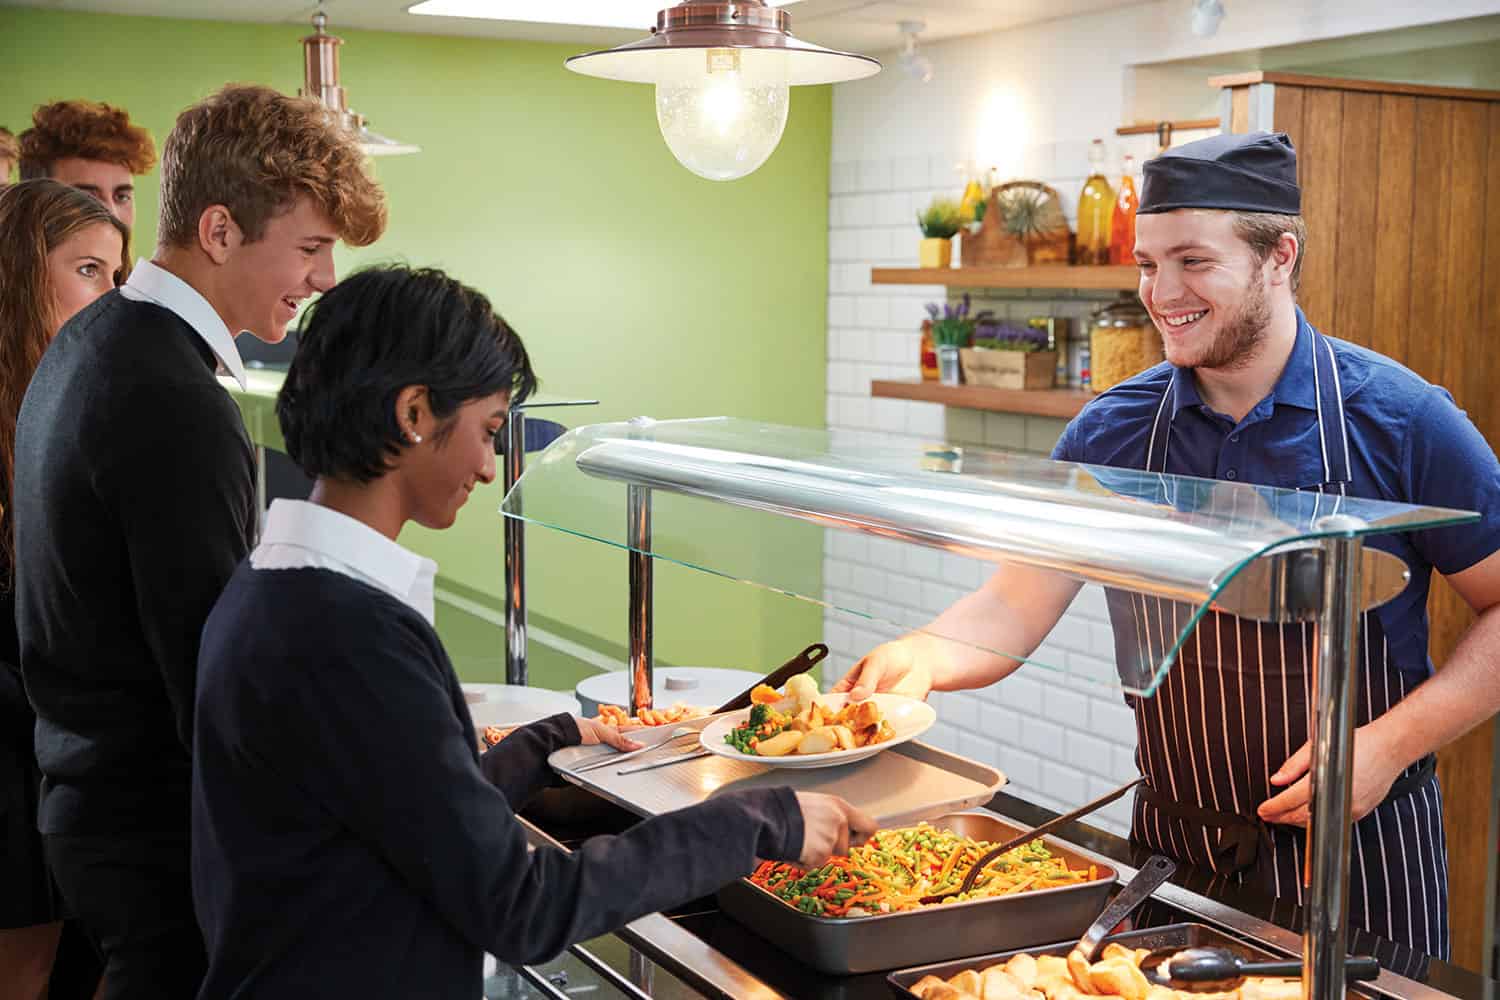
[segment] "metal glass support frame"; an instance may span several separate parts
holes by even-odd
[[[1314,715],[1311,728],[1310,882],[1306,896],[1306,931],[1303,944],[1303,991],[1308,1000],[1341,1000],[1345,995],[1345,960],[1348,942],[1349,855],[1351,822],[1352,769],[1354,745],[1356,653],[1362,604],[1360,598],[1363,539],[1356,533],[1364,524],[1356,519],[1338,514],[1319,523],[1320,528],[1349,532],[1322,540],[1325,554],[1321,606],[1318,621],[1318,648],[1314,671]]]
[[[632,715],[639,715],[641,710],[653,707],[654,674],[653,663],[653,572],[651,538],[651,488],[630,482],[627,486],[627,530],[629,590],[628,655],[629,701]],[[632,437],[649,437],[650,418],[640,416],[630,421]]]
[[[525,522],[518,517],[505,518],[504,531],[506,597],[506,660],[505,683],[524,686],[528,683],[525,578]],[[507,414],[503,460],[503,494],[509,494],[524,470],[527,417],[526,412],[531,409],[596,405],[599,400],[568,400],[555,402],[528,402],[510,408]]]
[[[1344,965],[1348,941],[1348,892],[1356,659],[1360,614],[1398,594],[1408,579],[1405,565],[1387,553],[1364,547],[1361,533],[1374,524],[1342,513],[1319,519],[1311,526],[1324,536],[1261,552],[1231,580],[1214,587],[1213,607],[1271,623],[1315,622],[1318,632],[1311,739],[1310,868],[1305,903],[1303,993],[1308,1000],[1343,1000],[1346,990]],[[583,472],[626,484],[630,581],[630,677],[633,708],[651,705],[651,494],[654,488],[734,504],[923,545],[962,551],[935,523],[943,509],[894,511],[854,483],[820,469],[816,517],[791,481],[805,472],[791,467],[757,466],[754,476],[735,476],[732,453],[721,464],[706,450],[690,457],[630,448],[626,439],[592,445],[575,460]],[[1129,551],[1094,553],[1094,564],[1068,567],[1083,579],[1179,599],[1203,599],[1207,594],[1172,591],[1170,575],[1130,574],[1141,553],[1137,543]],[[1032,553],[1023,519],[1016,519],[977,545],[973,554],[1007,550],[1024,563]],[[649,418],[631,421],[630,439],[651,439]]]

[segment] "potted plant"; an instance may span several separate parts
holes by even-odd
[[[924,268],[947,268],[951,266],[951,239],[959,230],[961,222],[958,202],[948,198],[939,197],[933,199],[926,210],[916,216],[924,238],[919,245],[919,265]]]
[[[971,384],[1013,389],[1037,389],[1052,388],[1054,380],[1057,352],[1048,349],[1048,336],[1045,330],[1027,325],[1008,323],[982,322],[975,327],[972,347],[966,347],[960,352],[964,379]]]
[[[931,333],[937,348],[939,379],[943,384],[955,385],[960,384],[960,351],[969,345],[977,323],[987,319],[990,314],[986,312],[970,316],[971,297],[966,293],[957,305],[950,303],[927,303],[926,309],[930,318]]]

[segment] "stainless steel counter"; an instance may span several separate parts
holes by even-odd
[[[748,998],[793,997],[802,1000],[887,1000],[891,995],[884,973],[839,977],[814,971],[720,912],[711,897],[670,913],[641,918],[613,936],[585,944],[587,961],[573,954],[528,973],[533,981],[558,978],[551,988],[491,983],[490,997],[516,997],[585,995],[600,999],[621,996]],[[1154,926],[1188,920],[1210,924],[1240,938],[1292,957],[1301,955],[1302,914],[1296,906],[1263,897],[1239,885],[1192,868],[1183,867],[1137,915],[1137,926]],[[1356,934],[1351,951],[1377,955],[1385,971],[1377,982],[1360,987],[1373,994],[1412,1000],[1494,1000],[1497,983],[1368,935]],[[557,821],[559,810],[535,809],[523,815],[533,843],[571,845],[594,833],[615,832],[635,822],[635,818],[603,803],[591,803],[578,822]],[[1124,840],[1079,822],[1062,829],[1060,837],[1112,863],[1127,879],[1145,856]],[[1007,819],[1034,825],[1054,814],[1002,792],[987,807]]]

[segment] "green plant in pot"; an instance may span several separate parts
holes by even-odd
[[[942,304],[928,303],[925,307],[931,321],[931,331],[939,362],[939,380],[946,384],[959,384],[961,380],[959,351],[969,346],[977,324],[987,320],[991,315],[988,311],[972,315],[970,311],[971,303],[970,296],[966,293],[959,304],[947,303]]]
[[[940,197],[933,199],[926,210],[917,214],[917,221],[924,237],[919,246],[919,264],[925,268],[946,268],[951,266],[951,239],[959,230],[962,223],[958,201]]]

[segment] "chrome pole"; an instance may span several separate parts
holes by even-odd
[[[1362,537],[1353,533],[1365,525],[1355,518],[1337,514],[1315,523],[1318,530],[1346,532],[1321,541],[1325,555],[1322,585],[1323,597],[1318,626],[1318,648],[1314,665],[1314,711],[1311,744],[1310,882],[1306,896],[1306,930],[1303,947],[1303,993],[1308,1000],[1343,1000],[1345,993],[1345,962],[1348,940],[1348,908],[1352,773],[1354,746],[1356,653],[1359,636]]]
[[[525,523],[522,519],[522,498],[518,495],[514,500],[512,515],[505,518],[506,627],[506,684],[527,685],[529,681],[527,658],[527,623],[525,585]],[[510,408],[507,418],[503,472],[503,495],[508,496],[523,474],[527,435],[526,409],[597,405],[598,400],[587,399],[550,402],[529,402]],[[543,443],[548,443],[566,431],[563,426],[539,419],[536,426]]]
[[[504,532],[506,587],[506,660],[505,683],[513,685],[528,685],[525,582],[524,522],[517,516],[505,518]],[[526,416],[523,407],[511,410],[507,418],[503,484],[504,495],[508,495],[523,471]],[[516,499],[514,513],[520,515],[521,498]]]
[[[627,527],[629,594],[629,639],[628,656],[629,692],[631,715],[638,715],[641,710],[651,708],[653,703],[653,592],[651,548],[651,488],[633,484],[627,485]],[[631,419],[632,436],[648,436],[645,432],[652,422],[648,417]]]

